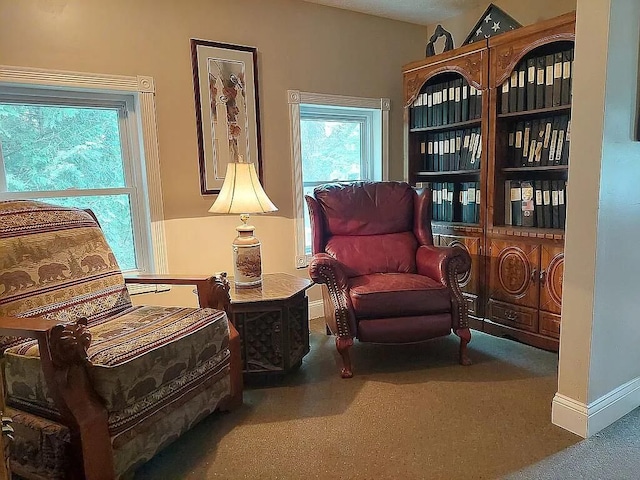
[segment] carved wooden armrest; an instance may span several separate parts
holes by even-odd
[[[230,288],[226,272],[222,272],[218,274],[210,276],[202,275],[184,275],[162,274],[126,274],[124,277],[126,284],[155,284],[178,285],[192,285],[196,287],[200,307],[224,310],[229,314],[230,298],[229,292]]]
[[[81,464],[72,466],[75,470],[75,476],[89,479],[114,478],[113,456],[107,420],[108,416],[103,402],[92,387],[87,369],[90,364],[86,353],[92,339],[84,317],[74,323],[61,324],[41,317],[14,317],[0,316],[0,335],[37,339],[39,349],[41,366],[47,387],[64,422],[71,431],[72,447],[80,453]]]
[[[308,271],[311,279],[316,283],[326,285],[328,290],[330,300],[333,306],[337,330],[336,334],[340,337],[354,337],[356,331],[355,316],[349,293],[348,279],[341,264],[337,260],[325,253],[320,253],[314,255],[309,265]]]

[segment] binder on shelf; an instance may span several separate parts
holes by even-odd
[[[424,139],[420,144],[420,161],[423,170],[427,170],[428,168],[428,164],[427,149],[426,142]]]
[[[476,118],[476,108],[477,104],[476,100],[477,96],[477,90],[474,86],[470,85],[469,88],[469,120],[472,120]]]
[[[554,180],[551,183],[551,194],[552,216],[552,228],[560,228],[559,217],[559,188],[558,181]]]
[[[427,89],[427,124],[425,124],[429,127],[433,126],[434,122],[433,109],[433,93],[434,91],[433,86],[428,86]]]
[[[458,78],[455,82],[454,97],[454,122],[461,122],[462,115],[461,106],[461,96],[462,84],[463,80]]]
[[[560,180],[560,186],[558,195],[559,211],[559,228],[565,228],[566,220],[566,203],[565,199],[566,195],[566,182]]]
[[[543,212],[543,194],[542,181],[538,180],[534,181],[535,195],[535,223],[537,227],[544,227]]]
[[[455,156],[456,158],[456,133],[457,132],[453,131],[448,132],[449,138],[449,170],[457,170]]]
[[[510,78],[509,97],[509,112],[517,112],[517,100],[518,78],[518,71],[514,69],[511,74]]]
[[[466,80],[463,80],[462,90],[461,103],[461,121],[469,121],[469,103],[468,94],[469,86]]]
[[[429,110],[428,101],[428,92],[427,94],[425,90],[425,93],[422,94],[423,98],[423,105],[421,113],[421,127],[427,127],[428,125],[428,114]]]
[[[511,180],[510,185],[510,196],[511,214],[512,226],[522,226],[522,194],[520,181],[515,180]]]
[[[531,227],[535,226],[535,217],[534,194],[534,189],[533,184],[529,181],[521,181],[521,199],[522,221],[522,226],[527,227]]]
[[[449,123],[455,123],[455,84],[457,80],[451,80],[448,85],[448,113]]]
[[[552,166],[554,163],[558,136],[559,122],[559,117],[554,117],[552,124],[552,132],[549,149],[549,153],[547,161],[547,165]]]
[[[545,102],[544,103],[545,85],[545,57],[537,57],[536,60],[536,79],[535,102],[535,108],[540,109],[544,108]]]
[[[527,109],[525,93],[526,93],[526,74],[527,76],[526,64],[522,63],[518,70],[518,78],[517,101],[516,110],[519,112],[524,111]]]
[[[524,167],[527,166],[528,159],[529,155],[530,142],[531,128],[531,121],[524,121],[524,131],[522,145],[522,157],[520,160],[520,166]]]
[[[511,164],[515,167],[521,166],[521,161],[523,153],[524,122],[517,122],[516,125],[514,147],[514,156]]]
[[[427,162],[426,169],[429,171],[435,171],[434,162],[433,160],[434,156],[433,143],[433,139],[430,135],[427,140]]]
[[[526,96],[526,110],[533,110],[536,108],[535,103],[536,77],[536,58],[529,58],[526,63],[527,73]]]
[[[438,134],[438,171],[444,171],[444,135],[442,132]]]
[[[460,161],[461,165],[461,169],[464,170],[468,169],[468,158],[469,148],[471,140],[471,133],[469,129],[465,129],[464,134],[461,152],[461,159]]]
[[[546,55],[545,60],[545,80],[544,103],[544,107],[549,108],[553,106],[553,86],[554,64],[554,55]]]
[[[442,96],[442,91],[440,85],[434,85],[433,96],[433,122],[432,126],[441,126],[442,124],[441,106]]]
[[[568,116],[562,116],[559,120],[558,138],[557,141],[554,158],[553,165],[561,165],[563,158],[563,153],[565,146],[565,138],[568,125]],[[568,153],[567,156],[568,159]]]
[[[480,221],[480,215],[481,195],[480,182],[475,182],[476,194],[475,193],[476,214],[475,213],[474,223],[479,223]]]
[[[509,113],[509,99],[510,79],[508,79],[502,84],[501,91],[501,106],[500,113],[504,114]]]
[[[550,180],[542,180],[543,206],[543,228],[552,228],[552,212],[551,195]]]
[[[441,102],[441,125],[446,125],[449,123],[448,112],[448,84],[444,82],[441,86],[441,93],[442,97]]]
[[[540,119],[537,124],[537,132],[535,148],[534,155],[533,166],[537,167],[541,166],[542,160],[542,153],[544,145],[545,134],[546,126],[545,119]]]
[[[507,147],[507,165],[514,165],[515,147],[515,138],[516,128],[515,124],[514,124],[508,134]]]
[[[559,52],[554,55],[554,64],[553,83],[552,106],[560,106],[562,97],[561,93],[562,85],[563,61],[563,53]]]
[[[475,201],[476,186],[475,182],[469,182],[467,193],[468,212],[468,218],[467,223],[475,223],[476,211],[477,209]]]
[[[539,121],[536,119],[531,122],[531,129],[529,134],[529,138],[530,144],[529,143],[528,153],[526,161],[526,166],[530,167],[534,166],[535,153],[536,151],[538,134],[539,126]]]
[[[571,59],[573,51],[571,49],[566,51],[562,52],[563,61],[562,68],[561,93],[561,105],[569,105],[571,102]]]
[[[483,93],[481,89],[477,89],[476,92],[476,114],[475,118],[478,119],[482,117],[482,103]]]
[[[455,139],[455,170],[462,170],[461,161],[461,154],[463,142],[464,130],[456,130]]]
[[[511,196],[511,181],[506,179],[505,184],[504,195],[505,199],[504,203],[505,209],[504,216],[505,214],[505,225],[512,225],[512,219]]]
[[[571,122],[570,118],[567,118],[567,123],[564,140],[563,149],[561,154],[560,165],[568,165],[569,157],[570,134]]]
[[[540,157],[540,166],[547,166],[549,157],[549,152],[551,141],[553,126],[553,122],[551,118],[545,118],[540,121],[543,122],[544,127],[543,131],[542,146]]]
[[[442,132],[441,136],[443,144],[443,162],[442,171],[450,171],[450,151],[449,132]]]

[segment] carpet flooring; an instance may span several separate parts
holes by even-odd
[[[571,475],[571,462],[567,460],[565,475],[532,477],[533,473],[527,470],[579,442],[580,438],[550,423],[551,402],[557,387],[557,354],[474,331],[469,349],[474,365],[462,368],[457,362],[458,339],[454,335],[411,346],[386,346],[356,343],[352,349],[355,378],[346,380],[339,378],[338,359],[333,338],[325,335],[322,319],[311,321],[311,352],[306,356],[300,369],[271,385],[246,385],[244,405],[233,413],[213,414],[136,472],[135,479],[417,479],[584,478]],[[551,475],[564,460],[557,460],[548,469]]]

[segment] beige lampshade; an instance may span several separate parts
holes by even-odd
[[[273,204],[264,191],[260,183],[253,163],[246,163],[242,162],[236,163],[228,163],[226,174],[220,193],[214,203],[209,210],[210,213],[233,214],[240,214],[263,213],[277,211],[277,207]]]

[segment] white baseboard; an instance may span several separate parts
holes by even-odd
[[[324,309],[322,300],[317,300],[308,302],[309,315],[309,319],[313,319],[317,318],[324,317]]]
[[[552,405],[552,423],[585,438],[593,435],[633,410],[640,405],[640,377],[637,377],[606,394],[588,405],[556,392]]]

